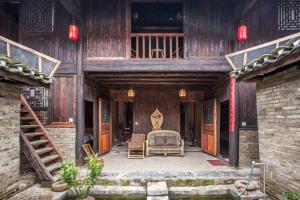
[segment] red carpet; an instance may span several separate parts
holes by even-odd
[[[218,160],[207,160],[208,162],[214,166],[224,166],[225,165],[222,161]]]

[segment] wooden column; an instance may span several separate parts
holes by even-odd
[[[77,102],[76,100],[77,113],[76,122],[77,126],[76,133],[76,141],[75,146],[76,152],[76,163],[79,164],[83,164],[84,162],[84,153],[82,147],[83,142],[84,144],[84,131],[85,123],[84,112],[85,114],[84,105],[84,76],[82,66],[82,62],[83,34],[83,20],[79,20],[79,27],[82,27],[80,30],[79,35],[79,39],[77,43],[77,47],[76,66],[77,70],[76,79],[76,87],[77,91],[76,94]]]
[[[239,163],[239,132],[238,125],[239,127],[238,118],[238,95],[237,95],[239,91],[238,89],[238,85],[235,80],[236,79],[231,79],[230,82],[230,117],[229,139],[229,163],[231,166],[238,167]]]

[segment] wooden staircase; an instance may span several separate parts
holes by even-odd
[[[30,162],[38,176],[41,181],[52,181],[54,182],[60,179],[59,173],[60,165],[62,161],[62,155],[48,134],[48,133],[27,102],[23,95],[21,97],[21,126],[20,124],[21,132],[20,134],[21,138],[21,149],[24,153],[27,158]]]

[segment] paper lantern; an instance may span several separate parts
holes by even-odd
[[[186,97],[186,90],[184,89],[180,89],[179,92],[179,97]]]
[[[78,39],[78,26],[73,23],[74,24],[69,25],[69,40],[73,41],[77,41]]]
[[[246,41],[247,39],[247,26],[245,25],[240,25],[238,28],[238,41],[241,42]]]

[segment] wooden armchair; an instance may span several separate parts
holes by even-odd
[[[139,158],[143,159],[144,158],[145,146],[145,138],[146,138],[144,134],[135,134],[133,133],[131,138],[128,142],[128,158]]]
[[[91,144],[83,144],[82,146],[87,156],[87,157],[92,156],[96,155],[95,154],[93,150],[90,145]]]

